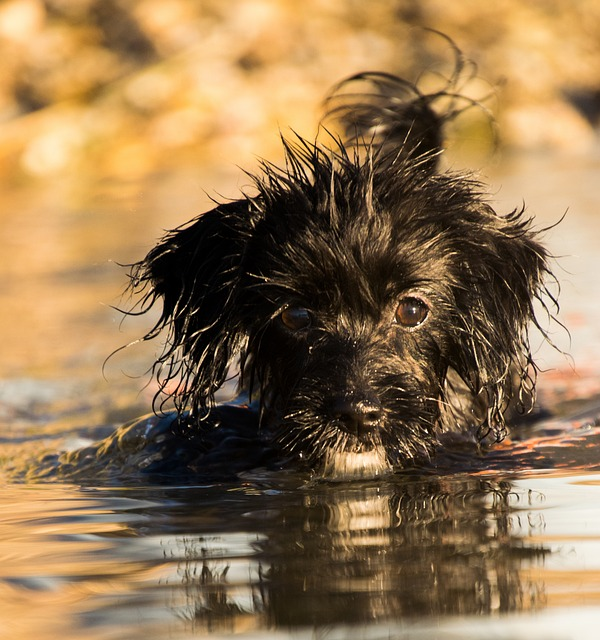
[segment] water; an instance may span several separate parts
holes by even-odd
[[[110,489],[49,485],[13,486],[3,489],[3,516],[0,531],[0,597],[6,638],[186,638],[235,633],[242,637],[477,638],[483,633],[496,638],[595,638],[591,620],[600,621],[600,511],[597,507],[600,475],[473,478],[459,475],[449,478],[335,486],[306,487],[290,478],[225,486],[148,489]]]
[[[0,221],[4,250],[0,283],[0,335],[4,337],[0,393],[0,467],[5,470],[0,486],[0,638],[75,639],[198,638],[237,635],[243,638],[346,638],[560,640],[596,638],[600,615],[600,459],[597,428],[575,430],[577,441],[555,440],[551,457],[546,450],[536,470],[497,463],[492,470],[448,473],[442,476],[400,476],[376,483],[316,484],[299,474],[255,474],[233,483],[180,487],[90,486],[13,482],[6,469],[26,466],[33,455],[107,434],[114,426],[148,410],[154,389],[145,372],[157,347],[138,344],[102,364],[109,353],[142,334],[152,319],[124,323],[114,309],[124,282],[122,270],[108,260],[128,262],[140,257],[164,228],[175,226],[208,206],[202,186],[233,196],[237,174],[203,177],[183,172],[150,183],[88,189],[65,184],[34,195],[6,194]],[[599,158],[528,157],[503,164],[491,176],[502,211],[519,205],[523,197],[542,226],[553,223],[569,208],[566,220],[547,234],[547,243],[561,257],[562,319],[571,329],[571,342],[558,330],[555,339],[571,352],[575,364],[552,349],[543,348],[538,356],[548,370],[540,378],[543,402],[565,415],[599,402],[600,382],[600,279],[596,278],[600,193],[597,184]]]

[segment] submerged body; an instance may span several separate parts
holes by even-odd
[[[30,481],[73,481],[83,484],[190,485],[266,478],[265,474],[284,471],[305,474],[306,479],[324,477],[315,473],[311,465],[274,444],[271,435],[261,430],[257,407],[241,403],[217,405],[207,420],[191,431],[176,411],[144,416],[121,427],[105,439],[72,451],[50,454],[33,464],[28,464],[25,474]],[[394,473],[423,476],[463,473],[478,474],[510,473],[523,470],[560,469],[593,471],[600,469],[597,452],[600,441],[600,404],[595,401],[577,415],[559,418],[541,415],[515,428],[502,444],[482,443],[467,433],[444,433],[432,456],[401,468],[386,467],[383,471],[355,458],[347,468],[338,467],[336,475],[330,472],[328,479],[338,481],[379,478]]]

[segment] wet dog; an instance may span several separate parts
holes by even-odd
[[[529,410],[534,394],[536,369],[529,349],[528,328],[535,321],[534,302],[547,300],[548,256],[522,209],[499,216],[488,203],[483,186],[471,176],[439,169],[443,124],[457,116],[456,95],[450,108],[440,109],[450,90],[425,95],[402,78],[370,72],[352,78],[339,86],[329,103],[330,111],[344,126],[344,136],[328,135],[328,144],[284,139],[285,163],[282,168],[263,162],[261,174],[253,176],[254,192],[216,207],[166,235],[132,271],[132,289],[143,294],[143,311],[160,302],[163,312],[147,339],[166,331],[166,347],[154,368],[162,390],[167,390],[177,406],[161,439],[176,438],[178,451],[190,444],[197,467],[216,447],[223,452],[221,433],[235,440],[235,417],[215,406],[214,396],[237,367],[242,397],[248,398],[255,437],[280,459],[309,467],[326,478],[372,477],[428,459],[435,451],[444,432],[471,431],[481,438],[502,439],[509,410]]]

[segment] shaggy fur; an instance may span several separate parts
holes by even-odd
[[[281,455],[307,464],[326,478],[372,477],[431,456],[443,431],[467,430],[501,439],[510,406],[528,410],[533,399],[535,372],[528,341],[528,325],[535,323],[534,302],[546,299],[547,255],[522,210],[498,216],[487,202],[483,186],[470,176],[438,169],[443,124],[470,104],[447,90],[427,96],[405,81],[385,74],[360,74],[340,86],[329,102],[330,114],[345,125],[345,140],[331,136],[327,145],[301,139],[283,140],[286,158],[283,168],[264,162],[260,174],[252,177],[256,192],[222,204],[167,234],[132,271],[132,289],[144,292],[143,310],[162,302],[161,318],[146,340],[166,330],[166,348],[154,368],[162,390],[169,389],[184,426],[198,437],[214,410],[214,396],[238,365],[241,390],[258,406],[259,432]],[[455,99],[444,112],[437,109],[450,97]]]

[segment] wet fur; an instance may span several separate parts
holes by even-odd
[[[242,392],[257,404],[260,434],[284,456],[306,464],[328,478],[370,477],[429,458],[444,431],[468,430],[497,439],[504,437],[508,410],[531,408],[535,390],[535,368],[529,347],[528,327],[535,323],[534,302],[548,300],[543,278],[549,274],[548,257],[522,209],[499,216],[487,202],[484,188],[474,177],[439,169],[443,125],[470,102],[439,111],[450,90],[427,96],[405,81],[385,74],[361,74],[340,85],[329,102],[330,113],[346,127],[343,140],[325,133],[327,144],[297,138],[283,141],[286,157],[282,169],[264,162],[251,194],[219,205],[166,235],[132,271],[132,290],[142,293],[142,310],[161,302],[161,318],[146,340],[166,331],[166,348],[154,368],[162,390],[168,389],[185,426],[196,439],[210,419],[215,395],[237,365]],[[408,299],[427,306],[427,317],[415,327],[403,326],[398,320],[398,306]],[[301,324],[308,318],[309,326],[289,328],[286,313]],[[349,84],[356,90],[344,95]]]

